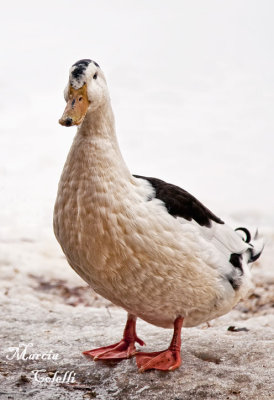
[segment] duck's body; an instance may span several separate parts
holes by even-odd
[[[102,102],[96,107],[88,109],[78,130],[69,154],[60,180],[54,215],[54,226],[55,234],[70,264],[81,277],[99,294],[127,310],[129,314],[161,327],[172,328],[177,318],[182,318],[184,326],[194,326],[226,313],[253,288],[247,263],[258,256],[259,250],[255,251],[253,245],[242,240],[240,236],[189,194],[181,189],[156,179],[132,176],[121,155],[115,133],[114,120],[109,97],[105,96]],[[99,68],[94,64],[94,71]]]

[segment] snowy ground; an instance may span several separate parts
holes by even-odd
[[[274,6],[272,1],[204,1],[145,1],[67,0],[40,2],[15,0],[8,3],[1,9],[0,140],[0,249],[1,331],[0,398],[62,398],[135,399],[186,399],[190,398],[247,399],[273,398],[274,274],[273,262],[274,250],[274,159],[273,155],[274,139],[273,97],[274,89],[273,14]],[[67,80],[69,66],[80,58],[92,58],[100,64],[108,79],[122,152],[132,172],[161,178],[183,186],[224,219],[234,225],[258,226],[267,243],[264,254],[254,268],[256,290],[254,295],[230,314],[216,321],[209,329],[197,328],[184,331],[183,362],[182,368],[169,376],[154,372],[138,376],[133,360],[109,367],[98,365],[81,357],[81,350],[118,339],[123,328],[124,314],[91,292],[68,266],[53,236],[52,229],[52,213],[58,181],[75,129],[66,129],[56,124],[65,107],[62,92]],[[36,385],[31,374],[35,363],[5,359],[8,347],[18,346],[20,342],[33,343],[33,352],[54,351],[60,355],[59,363],[37,363],[38,367],[46,369],[46,375],[57,369],[75,371],[78,383],[73,387],[54,384]],[[161,330],[140,322],[140,334],[151,349],[164,348],[169,340],[170,331]],[[246,327],[249,331],[227,332],[229,325]]]

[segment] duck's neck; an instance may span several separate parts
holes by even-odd
[[[108,139],[117,143],[115,132],[115,124],[114,117],[111,105],[109,99],[106,99],[104,103],[95,110],[89,110],[83,122],[80,126],[78,130],[78,134],[84,136],[100,137]]]
[[[74,144],[75,145],[80,147],[85,153],[89,160],[89,166],[96,169],[95,173],[103,172],[112,174],[114,169],[118,175],[119,174],[128,178],[132,176],[131,175],[125,163],[121,154],[115,131],[115,123],[112,109],[109,98],[100,107],[93,111],[89,111],[80,127],[78,129]]]

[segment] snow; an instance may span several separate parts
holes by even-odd
[[[27,1],[12,0],[1,7],[0,42],[1,46],[0,105],[0,244],[1,248],[0,273],[4,316],[8,316],[5,338],[17,343],[20,337],[20,329],[26,330],[24,340],[31,340],[26,325],[27,318],[21,322],[19,315],[33,313],[35,335],[47,329],[49,323],[40,326],[39,314],[47,315],[52,306],[59,322],[73,314],[74,325],[69,332],[77,343],[78,328],[77,309],[85,315],[94,311],[83,308],[83,304],[97,307],[95,313],[105,328],[105,321],[97,308],[111,305],[82,291],[84,284],[68,266],[52,234],[52,214],[59,177],[75,131],[57,124],[65,106],[63,95],[71,65],[79,59],[90,58],[99,63],[107,78],[116,120],[117,132],[123,155],[132,172],[136,174],[158,177],[181,186],[190,192],[224,220],[236,224],[258,227],[267,238],[266,255],[254,270],[261,300],[266,295],[265,286],[270,289],[270,305],[273,291],[273,237],[274,215],[273,209],[274,135],[273,97],[274,87],[273,17],[274,5],[270,0],[191,1],[138,0],[122,1],[92,0]],[[207,346],[214,352],[214,339],[226,323],[221,318],[212,334],[195,329],[193,335],[203,336]],[[265,327],[274,323],[269,305],[270,318],[248,314],[247,324],[258,332],[261,321]],[[149,398],[147,386],[154,388],[147,378],[135,387],[135,398]],[[192,379],[201,368],[199,363],[193,363],[186,349]],[[59,340],[66,326],[65,320],[50,342],[52,346]],[[156,343],[164,347],[166,331],[160,332]],[[100,373],[89,362],[81,370],[83,375],[87,365],[98,378]],[[121,390],[119,375],[124,368],[119,366],[114,379]],[[97,327],[90,317],[90,332],[95,334]],[[245,313],[229,316],[236,323]],[[136,368],[129,362],[131,377],[136,374]],[[113,325],[105,336],[112,341]],[[246,376],[245,366],[239,360],[241,373]],[[76,349],[72,361],[80,362]],[[255,334],[249,345],[257,345]],[[112,376],[104,369],[108,383]],[[17,372],[13,370],[12,379],[17,380]],[[166,387],[162,390],[168,390],[168,378],[164,378]],[[122,324],[118,310],[119,332]],[[196,392],[188,386],[189,396]],[[257,387],[259,399],[264,394]],[[148,335],[154,327],[146,327]],[[221,339],[224,346],[228,334]],[[185,368],[179,382],[184,380]],[[210,373],[205,369],[204,379]],[[47,286],[48,281],[56,287]]]

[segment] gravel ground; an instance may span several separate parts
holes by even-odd
[[[255,293],[248,299],[240,304],[229,314],[211,322],[209,327],[203,326],[183,330],[182,366],[171,374],[153,370],[139,375],[134,358],[116,363],[95,362],[80,354],[83,350],[113,343],[121,338],[126,315],[124,311],[115,307],[91,291],[67,264],[53,238],[36,241],[24,238],[1,243],[0,277],[1,281],[1,332],[0,399],[94,399],[109,400],[170,399],[174,400],[193,399],[274,399],[274,271],[272,264],[274,249],[274,236],[268,233],[266,246],[263,256],[254,266],[253,271],[256,288]],[[157,328],[138,319],[138,335],[147,343],[146,351],[155,351],[167,347],[173,331]]]

